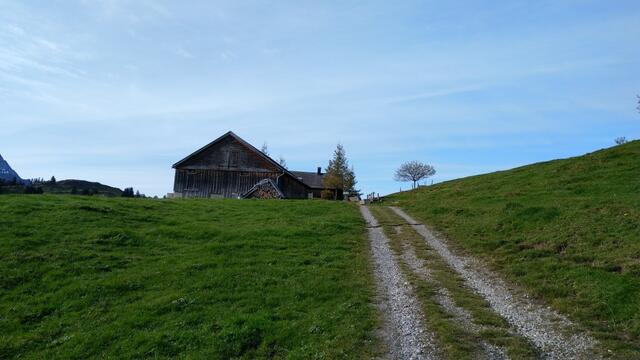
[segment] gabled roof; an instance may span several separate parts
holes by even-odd
[[[323,180],[324,175],[322,174],[319,175],[317,172],[309,172],[295,171],[291,171],[294,176],[301,180],[308,186],[312,188],[320,189],[324,189],[324,185]]]
[[[288,172],[284,167],[264,153],[253,146],[231,131],[228,132],[201,148],[174,164],[171,168],[176,168],[183,164],[192,158],[203,152],[209,148],[215,145],[227,137],[231,137],[246,147],[250,150],[256,153],[260,156],[265,160],[275,166],[279,170],[284,172]]]

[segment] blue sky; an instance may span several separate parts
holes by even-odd
[[[165,1],[154,0],[64,1],[0,1],[0,153],[24,177],[81,178],[121,187],[132,186],[154,196],[171,191],[174,176],[170,165],[230,129],[258,147],[266,141],[273,156],[283,155],[292,170],[312,170],[326,164],[338,141],[344,145],[363,191],[387,193],[409,186],[393,181],[393,172],[402,161],[419,160],[433,164],[438,172],[435,182],[513,167],[533,162],[577,155],[612,145],[614,137],[640,138],[640,115],[636,111],[636,94],[640,93],[640,2],[634,1],[332,1]]]

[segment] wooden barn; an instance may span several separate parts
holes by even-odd
[[[174,191],[171,197],[194,198],[278,198],[301,199],[318,198],[323,188],[323,175],[320,168],[315,172],[291,172],[234,133],[230,131],[173,165],[175,170]],[[342,198],[342,189],[327,189],[335,193],[335,198]]]

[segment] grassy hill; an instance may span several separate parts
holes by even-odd
[[[96,182],[93,182],[81,180],[70,179],[68,180],[62,180],[58,181],[54,184],[46,183],[42,185],[43,189],[45,193],[66,194],[71,194],[75,190],[78,194],[82,194],[83,191],[88,191],[92,194],[96,195],[113,196],[122,196],[122,190],[118,188],[113,187]]]
[[[356,207],[346,203],[311,201],[219,201],[133,199],[45,195],[38,196],[4,195],[0,200],[0,358],[42,359],[47,358],[262,358],[271,357],[312,358],[367,357],[375,350],[372,332],[377,318],[370,301],[373,291],[367,257],[367,245],[362,220]]]
[[[574,158],[540,163],[511,170],[466,178],[389,196],[384,200],[388,204],[397,204],[445,235],[462,250],[481,256],[492,266],[542,299],[592,331],[606,347],[622,358],[640,356],[640,141],[634,142]]]
[[[44,193],[51,194],[77,194],[110,196],[113,197],[122,195],[122,190],[118,188],[113,187],[96,182],[70,179],[68,180],[61,180],[54,183],[46,182],[43,183],[33,184],[33,187],[41,188]],[[25,190],[25,186],[21,185],[9,185],[5,184],[0,187],[0,194],[22,194]]]

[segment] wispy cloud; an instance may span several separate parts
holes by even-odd
[[[155,0],[118,0],[42,3],[37,6],[13,0],[0,1],[0,112],[2,154],[26,165],[15,164],[30,176],[54,175],[95,179],[123,186],[143,186],[146,193],[161,194],[171,188],[171,162],[231,128],[258,145],[267,140],[275,153],[282,153],[292,168],[311,169],[326,162],[337,142],[342,140],[357,170],[363,190],[386,192],[398,189],[388,174],[403,159],[420,159],[438,164],[440,179],[472,174],[530,161],[569,154],[599,146],[609,137],[638,134],[634,104],[640,65],[640,49],[630,46],[640,34],[640,11],[634,1],[576,3],[548,1],[533,5],[526,2],[467,4],[452,2],[405,2],[391,5],[382,1],[362,3],[336,2],[193,1],[188,4]],[[132,170],[118,171],[136,161],[151,175],[138,184],[141,175]],[[33,152],[23,150],[25,141],[38,143]],[[100,166],[89,164],[99,158]]]
[[[81,0],[81,3],[88,7],[96,9],[105,17],[112,19],[120,17],[134,23],[142,21],[150,18],[159,17],[167,19],[172,17],[172,13],[168,7],[157,1],[153,0]]]
[[[391,104],[398,103],[409,102],[417,100],[429,99],[433,98],[442,97],[459,94],[477,91],[481,90],[487,87],[487,85],[479,84],[478,84],[449,88],[435,90],[409,95],[403,96],[393,97],[387,100],[387,103]]]
[[[188,51],[181,47],[178,47],[175,51],[176,54],[181,57],[187,59],[194,59],[195,57],[192,53]]]
[[[233,51],[227,50],[223,50],[225,51],[220,52],[220,58],[224,61],[229,61],[233,60],[236,56],[236,55]]]

